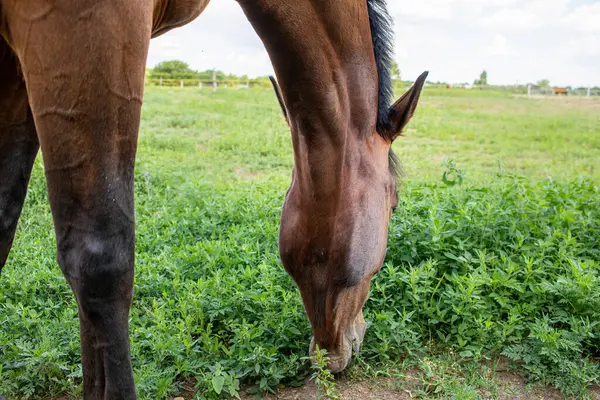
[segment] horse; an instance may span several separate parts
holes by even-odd
[[[567,88],[557,87],[554,90],[554,94],[557,96],[562,95],[567,96],[568,94],[568,90]]]
[[[57,261],[77,300],[80,326],[83,391],[85,399],[136,399],[131,362],[128,317],[133,298],[135,237],[134,226],[134,164],[143,95],[145,66],[150,39],[192,21],[201,14],[210,0],[93,1],[89,0],[1,0],[0,13],[0,269],[5,265],[23,204],[34,160],[41,147],[57,243]],[[398,203],[394,157],[391,146],[415,112],[427,72],[420,76],[409,90],[393,104],[390,65],[392,54],[391,20],[384,0],[237,0],[267,50],[280,86],[279,99],[290,127],[294,156],[292,179],[283,204],[280,223],[279,248],[281,262],[298,287],[313,333],[309,352],[317,346],[329,352],[328,368],[334,373],[345,369],[364,339],[366,324],[361,311],[368,295],[371,278],[380,269],[385,256],[389,220]]]

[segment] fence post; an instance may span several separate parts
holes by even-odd
[[[159,86],[162,87],[163,79],[164,78],[160,77],[159,82]]]
[[[531,84],[528,84],[527,89],[527,96],[530,97],[531,97]]]
[[[588,87],[587,90],[587,97],[591,97],[591,87]]]
[[[217,88],[216,75],[216,71],[217,70],[213,69],[213,92],[216,92]]]
[[[202,81],[199,81],[198,88],[201,89],[202,89],[203,84]]]
[[[180,87],[183,88],[184,86],[184,82],[182,79],[180,82]]]

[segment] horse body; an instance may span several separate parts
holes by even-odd
[[[2,0],[0,8],[0,269],[7,259],[37,149],[42,148],[57,241],[57,260],[79,304],[85,399],[136,399],[129,353],[128,316],[132,298],[135,238],[134,231],[133,172],[143,91],[146,58],[150,38],[193,20],[204,10],[209,0],[117,0],[100,2],[88,0],[43,1],[39,0]],[[237,0],[266,46],[281,85],[282,101],[290,125],[294,150],[294,176],[283,207],[279,243],[283,265],[298,285],[315,336],[311,342],[329,350],[332,371],[344,370],[350,360],[352,347],[359,348],[366,327],[361,311],[368,294],[370,280],[383,263],[389,218],[397,200],[389,155],[392,142],[413,114],[424,77],[390,109],[382,92],[388,89],[377,42],[381,37],[372,33],[383,10],[383,0]]]

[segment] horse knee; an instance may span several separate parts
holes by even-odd
[[[58,262],[79,300],[82,308],[94,308],[94,304],[114,300],[131,300],[133,281],[134,246],[133,231],[130,232],[122,232],[116,235],[103,234],[98,232],[73,235],[65,238],[59,243]]]

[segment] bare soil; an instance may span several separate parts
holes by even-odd
[[[400,400],[420,398],[424,399],[423,395],[415,390],[419,384],[417,371],[405,371],[406,379],[401,381],[396,381],[392,379],[385,379],[370,381],[353,381],[337,380],[337,387],[343,400]],[[565,399],[557,389],[550,387],[528,387],[526,380],[518,375],[510,372],[498,372],[497,375],[500,385],[498,396],[483,392],[481,394],[482,398],[504,400],[560,400]],[[307,380],[304,386],[296,388],[285,388],[274,394],[262,394],[262,400],[317,400],[317,389],[313,381]],[[245,395],[240,396],[242,400],[252,400],[260,398],[255,395]],[[591,390],[600,400],[600,388],[595,387]]]

